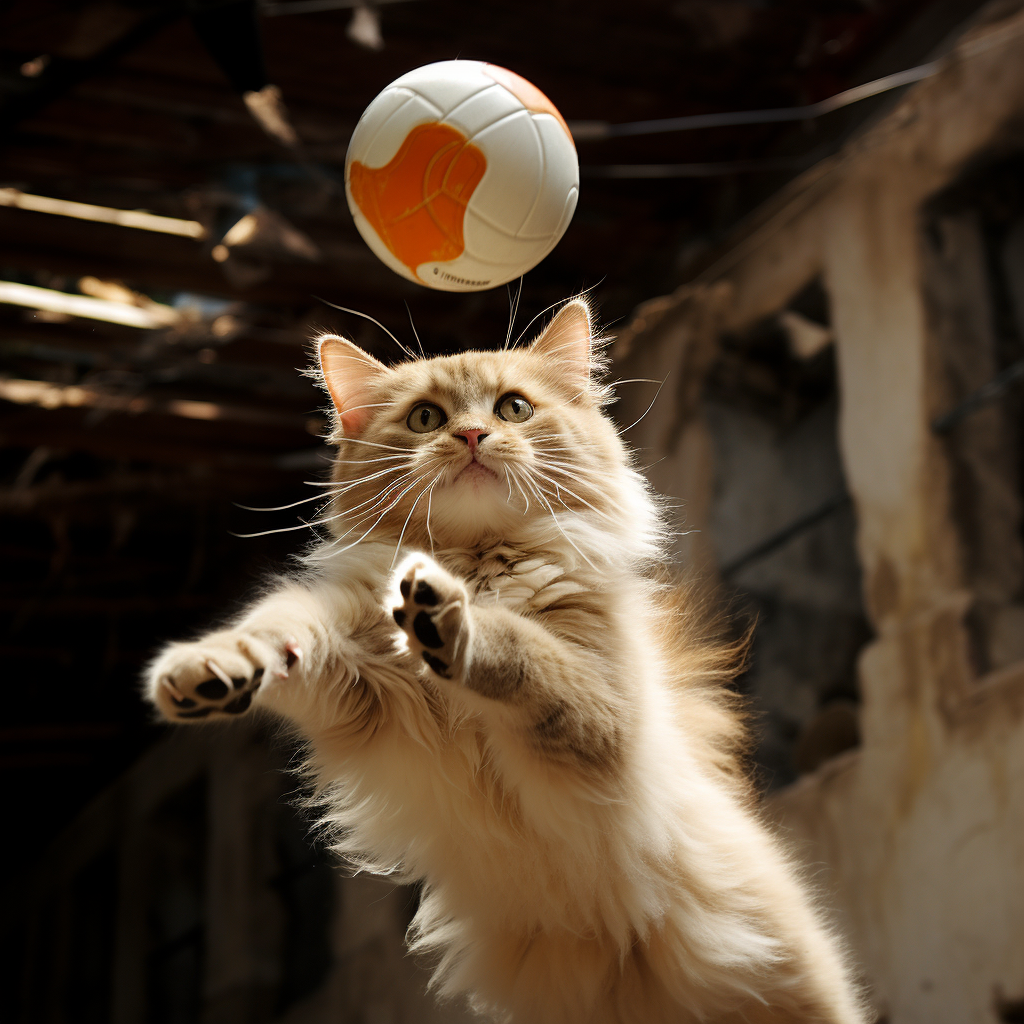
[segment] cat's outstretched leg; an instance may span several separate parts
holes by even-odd
[[[341,713],[336,695],[331,709],[318,707],[318,701],[330,701],[329,686],[354,679],[365,656],[365,643],[381,633],[376,646],[383,646],[387,624],[380,600],[370,589],[340,585],[335,580],[316,579],[285,584],[255,603],[230,627],[213,631],[195,641],[169,644],[148,668],[144,683],[147,697],[168,720],[184,723],[231,717],[258,705],[301,722],[311,715],[318,721],[326,713]],[[362,623],[361,640],[352,636],[355,622]]]
[[[249,709],[254,695],[267,679],[287,679],[291,669],[302,657],[301,648],[292,636],[276,643],[239,628],[210,633],[199,642],[171,644],[150,668],[148,684],[149,696],[167,719],[184,722],[214,717],[240,715]]]

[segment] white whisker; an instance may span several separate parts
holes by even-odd
[[[397,472],[401,471],[403,467],[397,466],[382,470],[377,472],[336,486],[336,490],[329,495],[331,501],[366,483]],[[403,478],[399,476],[399,481]],[[406,473],[412,472],[407,470]]]
[[[514,302],[512,298],[511,285],[507,286],[509,295],[510,313],[509,325],[503,350],[507,350],[510,345],[512,332],[514,328],[514,323],[523,287],[524,280],[524,276],[520,275],[518,288]]]
[[[373,458],[350,460],[344,460],[338,459],[332,460],[332,465],[341,465],[366,466],[378,463],[384,462],[405,461],[406,455],[385,455]],[[329,486],[334,482],[310,481],[304,481],[304,483],[314,486]]]
[[[401,471],[404,467],[400,465],[391,467],[347,481],[341,482],[333,481],[330,486],[334,489],[326,496],[329,500],[338,497],[368,482],[385,477],[389,474]],[[316,497],[323,499],[326,495],[322,494]]]
[[[312,521],[311,525],[321,526],[339,519],[347,519],[364,506],[370,506],[354,518],[353,526],[340,536],[346,536],[371,514],[382,501],[386,501],[392,492],[403,484],[412,473],[405,474],[397,480],[387,485],[384,489],[373,496],[354,506],[340,510],[331,515]]]
[[[256,534],[236,534],[232,528],[227,531],[229,537],[236,537],[241,541],[250,541],[257,537],[269,537],[273,534],[292,534],[298,529],[312,529],[313,527],[307,522],[303,522],[296,526],[280,526],[275,529],[262,529]]]
[[[440,477],[444,470],[441,470],[433,479],[417,496],[412,505],[401,530],[390,567],[390,569],[393,569],[399,553],[404,534],[419,501],[422,497]]]
[[[550,514],[554,524],[563,537],[591,567],[596,570],[597,568],[586,555],[572,540],[565,532],[562,527],[554,510],[550,504],[544,497],[540,488],[536,486],[536,491],[539,501],[546,507]],[[567,509],[570,513],[572,510]]]
[[[388,475],[400,471],[404,465],[399,465],[377,470],[376,472],[362,476],[338,485],[338,489],[337,493],[343,493],[365,483]]]
[[[401,456],[386,456],[378,459],[356,460],[347,461],[343,460],[335,460],[335,464],[340,465],[355,465],[359,466],[370,465],[375,463],[394,460],[402,462],[407,461]],[[304,480],[303,484],[311,487],[330,488],[339,486],[339,482],[334,480],[319,481],[313,480]]]
[[[542,310],[531,319],[517,338],[515,343],[517,346],[535,321],[554,308],[565,304],[565,300],[558,300]],[[605,278],[603,276],[599,281],[585,289],[581,290],[575,297],[579,298],[599,287]]]
[[[405,456],[399,455],[383,455],[372,458],[347,460],[333,459],[333,464],[344,465],[362,465],[385,461],[402,459]]]
[[[597,508],[562,483],[562,488],[565,492],[578,501],[585,505],[597,514],[611,521],[615,521],[614,518],[607,513]],[[557,482],[552,478],[535,468],[536,474],[551,483],[557,487]]]
[[[368,403],[363,405],[348,407],[345,410],[346,414],[355,411],[363,409],[367,409],[387,407],[394,405],[394,402],[382,402],[378,403]]]
[[[539,462],[544,468],[557,472],[566,478],[587,485],[591,483],[591,479],[582,472],[579,464],[566,462],[556,459],[545,458]],[[622,507],[611,497],[606,495],[608,501],[617,507]]]
[[[365,500],[357,505],[345,510],[342,515],[350,515],[364,506],[368,505],[364,512],[360,513],[359,519],[366,518],[382,501],[386,501],[392,491],[402,486],[405,481],[412,475],[413,471],[409,470],[394,481],[390,483],[375,495]]]
[[[273,507],[258,507],[248,506],[235,502],[235,507],[248,511],[259,512],[272,512],[288,510],[314,501],[324,501],[326,497],[322,494],[316,494],[285,505]]]
[[[318,296],[313,296],[316,298],[335,309],[355,315],[367,320],[374,324],[390,337],[403,353],[411,358],[415,359],[415,354],[399,341],[395,335],[391,332],[382,324],[370,315],[351,308],[341,306],[324,299]]]
[[[377,503],[391,490],[400,485],[412,471],[408,471],[390,484],[375,496],[355,506],[325,517],[320,514],[326,511],[344,493],[361,484],[399,471],[402,467],[392,467],[348,483],[343,485],[331,484],[335,489],[328,497],[322,508],[318,509],[313,519],[296,525],[251,533],[243,534],[232,533],[232,535],[244,539],[251,539],[263,536],[306,529],[313,529],[349,515],[369,502]],[[319,494],[294,503],[276,508],[262,509],[239,505],[238,507],[252,511],[283,511],[311,501],[324,501],[325,495]]]
[[[592,482],[588,477],[576,471],[578,467],[573,464],[568,464],[549,459],[542,462],[543,467],[569,480],[577,482],[586,486]],[[606,499],[617,508],[622,508],[614,498],[606,495]],[[557,482],[552,475],[552,482]]]
[[[369,508],[359,514],[355,520],[356,524],[368,517],[373,511],[375,507],[383,501],[411,475],[411,471],[388,485],[381,491],[355,506],[338,511],[331,515],[311,520],[309,525],[315,527],[322,526],[340,519],[345,519],[349,517],[363,506],[369,504]]]
[[[366,440],[359,438],[346,437],[343,443],[352,443],[363,444],[374,447],[392,451],[401,452],[407,454],[413,453],[416,450],[412,448],[404,448]]]
[[[438,480],[440,479],[441,473],[439,473],[430,487],[428,494],[428,502],[426,516],[426,530],[430,546],[432,558],[434,555],[434,542],[430,527],[430,519],[432,504],[432,492]]]
[[[650,411],[659,396],[662,389],[669,376],[667,376],[661,383],[650,403],[641,416],[635,421],[627,427],[621,430],[620,433],[626,433],[642,421]]]
[[[425,360],[427,358],[421,341],[414,323],[409,303],[406,300],[405,304],[411,328],[422,358]]]
[[[395,498],[395,500],[388,506],[368,529],[355,541],[336,552],[332,552],[332,554],[339,554],[351,549],[363,541],[376,527],[383,519],[397,504],[405,494],[414,487],[421,477],[419,477]],[[336,543],[353,530],[350,530],[340,537],[333,543]]]
[[[529,509],[529,499],[521,484],[517,473],[512,469],[512,480],[514,481],[517,488],[524,498],[525,506],[523,513],[525,515]]]

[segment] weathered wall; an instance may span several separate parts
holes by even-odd
[[[1024,662],[1014,661],[979,675],[968,617],[980,594],[964,559],[967,542],[953,508],[949,451],[930,426],[949,398],[937,338],[942,328],[928,290],[935,285],[921,239],[922,207],[967,167],[990,153],[1024,146],[1024,16],[996,14],[962,42],[940,74],[912,90],[886,119],[832,161],[795,184],[700,282],[647,309],[619,350],[622,375],[664,375],[661,369],[685,364],[678,349],[694,343],[694,307],[715,293],[729,296],[718,312],[717,331],[739,330],[780,311],[814,276],[821,274],[829,297],[839,372],[839,439],[846,485],[853,499],[865,603],[875,635],[859,658],[861,744],[773,796],[767,807],[790,836],[851,944],[881,1014],[892,1024],[979,1024],[1018,1019],[1024,992]],[[657,485],[685,500],[695,520],[712,529],[713,486],[719,467],[699,409],[672,433],[669,414],[640,429],[640,442],[660,463]],[[714,538],[690,546],[707,564],[715,565]],[[697,470],[686,464],[695,451]]]

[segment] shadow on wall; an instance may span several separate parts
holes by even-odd
[[[750,668],[739,683],[754,703],[758,741],[755,756],[766,789],[778,788],[859,742],[856,667],[859,652],[871,635],[861,598],[861,577],[855,544],[855,516],[846,490],[837,437],[838,399],[835,359],[826,295],[817,280],[802,291],[782,312],[767,318],[742,335],[724,335],[707,378],[703,407],[715,454],[715,481],[708,526],[723,578],[732,593],[740,620],[755,627]]]
[[[1024,308],[1024,156],[1020,153],[973,167],[932,202],[923,213],[922,246],[930,320],[942,366],[942,387],[936,401],[939,413],[932,427],[942,439],[952,476],[953,513],[958,532],[963,576],[975,597],[967,618],[974,672],[979,677],[1024,659],[1024,545],[1022,541],[1022,482],[1024,478]]]

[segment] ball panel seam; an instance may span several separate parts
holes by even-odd
[[[547,168],[547,157],[542,138],[531,116],[528,120],[529,126],[536,139],[540,156],[540,186],[529,209],[517,227],[515,233],[515,237],[519,238],[519,233],[528,222],[544,196],[544,185]]]
[[[462,107],[479,96],[500,87],[495,84],[493,85],[486,85],[467,96],[463,97],[456,105],[442,115],[443,119],[447,119],[455,115],[459,110]]]

